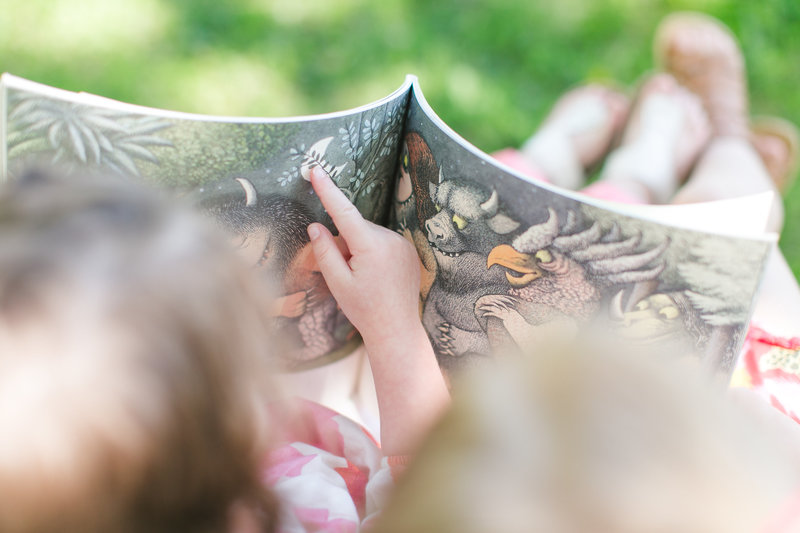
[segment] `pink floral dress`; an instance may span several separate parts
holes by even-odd
[[[327,532],[348,533],[361,531],[371,523],[385,504],[394,485],[395,476],[402,470],[408,460],[407,456],[384,456],[376,440],[360,425],[348,418],[319,404],[302,400],[296,415],[304,421],[282,436],[280,445],[272,451],[262,473],[264,482],[274,491],[283,504],[279,531],[283,533]]]

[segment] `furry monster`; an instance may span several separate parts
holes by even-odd
[[[229,231],[240,251],[250,263],[263,270],[275,285],[276,293],[284,295],[275,299],[272,312],[277,321],[276,325],[290,351],[285,357],[288,368],[301,366],[336,349],[353,330],[336,310],[336,305],[318,268],[311,249],[306,229],[313,219],[308,209],[298,201],[276,194],[259,196],[251,182],[244,178],[237,178],[239,192],[217,195],[213,203],[202,206]]]
[[[446,372],[470,363],[477,356],[487,355],[489,347],[487,339],[473,311],[475,303],[482,295],[499,292],[506,282],[500,271],[486,271],[485,264],[488,253],[503,240],[505,236],[517,229],[520,225],[502,210],[497,192],[493,190],[489,192],[476,184],[454,180],[441,180],[439,184],[429,183],[429,191],[437,212],[425,221],[426,234],[437,265],[437,274],[428,294],[423,311],[423,323],[429,333],[440,364]]]

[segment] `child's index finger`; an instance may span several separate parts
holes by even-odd
[[[357,241],[369,227],[360,213],[328,175],[321,167],[317,166],[312,169],[310,173],[311,184],[320,200],[333,221],[340,234],[352,249],[353,240]]]

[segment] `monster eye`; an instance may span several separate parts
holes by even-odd
[[[648,309],[650,305],[649,301],[645,300],[642,300],[635,305],[635,310],[640,311],[646,310]]]
[[[460,216],[456,214],[454,214],[452,218],[453,223],[454,223],[459,230],[463,230],[467,225],[468,224],[467,220]]]
[[[437,212],[441,211],[441,206],[437,204],[435,204],[435,209]]]
[[[553,261],[552,254],[547,250],[543,249],[538,251],[537,251],[534,257],[538,260],[543,263],[549,263]]]
[[[408,168],[409,159],[407,154],[403,156],[402,165],[405,170],[406,169]]]
[[[671,320],[677,318],[679,314],[679,310],[675,307],[671,306],[666,306],[668,307],[661,308],[658,313],[660,316],[668,320]]]

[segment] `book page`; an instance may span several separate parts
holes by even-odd
[[[759,238],[765,234],[774,196],[774,192],[767,191],[735,198],[691,204],[640,205],[599,202],[596,205],[621,212],[620,213],[682,228],[733,236]]]
[[[763,235],[764,209],[757,207],[746,239],[731,234],[730,225],[718,224],[711,232],[687,228],[688,214],[703,225],[705,209],[711,218],[725,215],[742,203],[649,208],[624,206],[588,199],[578,194],[537,183],[505,167],[458,136],[433,113],[415,83],[404,137],[401,171],[395,193],[393,225],[416,245],[424,269],[420,295],[423,323],[433,343],[441,367],[451,375],[481,363],[504,349],[536,350],[548,336],[560,331],[585,331],[594,327],[650,352],[692,356],[717,373],[730,375],[743,339],[768,251],[774,246],[775,238]],[[760,205],[764,199],[751,198],[746,205]],[[681,226],[664,222],[686,217]]]
[[[309,223],[316,220],[334,228],[307,180],[311,167],[322,166],[367,219],[380,223],[387,218],[401,135],[409,97],[410,79],[388,97],[358,109],[325,115],[279,119],[219,117],[165,111],[127,104],[88,94],[63,91],[4,74],[2,81],[2,115],[3,179],[14,179],[33,163],[63,165],[74,170],[98,170],[105,174],[130,176],[172,191],[176,196],[191,203],[226,229],[244,257],[267,276],[278,295],[272,312],[288,347],[282,358],[287,369],[309,368],[346,354],[359,342],[357,333],[337,307],[313,259],[306,230]]]

